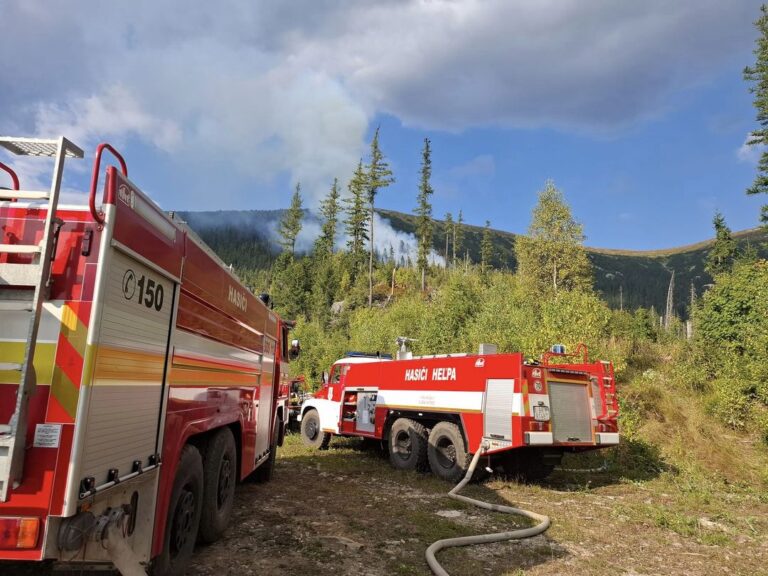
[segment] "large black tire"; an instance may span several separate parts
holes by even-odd
[[[428,433],[425,427],[419,422],[406,418],[398,418],[392,425],[389,432],[388,446],[390,463],[396,468],[402,470],[415,470],[421,472],[427,472],[429,468],[427,452],[427,443]]]
[[[319,415],[316,409],[309,409],[303,417],[301,423],[301,435],[303,443],[309,447],[320,449],[324,449],[328,447],[331,438],[331,434],[321,430],[320,420]]]
[[[232,432],[226,427],[217,431],[210,439],[205,450],[203,461],[204,477],[204,484],[203,503],[198,538],[200,542],[209,543],[217,541],[228,526],[231,519],[237,479],[237,458],[236,445]]]
[[[199,452],[193,445],[185,445],[182,451],[174,480],[171,498],[169,504],[162,553],[153,561],[151,573],[155,576],[183,576],[192,555],[198,532],[203,503],[204,481],[203,463]]]
[[[457,483],[465,474],[470,464],[470,456],[467,451],[462,432],[456,424],[443,421],[433,427],[429,435],[428,444],[428,456],[430,468],[435,475],[444,480]]]

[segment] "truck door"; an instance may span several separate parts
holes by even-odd
[[[108,267],[102,277],[104,283],[101,301],[97,303],[97,324],[89,335],[86,363],[92,362],[93,370],[90,385],[86,386],[87,398],[81,398],[80,412],[85,412],[85,418],[78,417],[79,430],[76,436],[82,456],[77,480],[91,479],[96,489],[156,463],[161,450],[159,443],[161,416],[164,400],[170,336],[176,301],[177,281],[116,248],[110,248],[102,265]]]

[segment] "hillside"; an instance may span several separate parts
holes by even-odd
[[[704,269],[704,260],[713,240],[706,240],[698,243],[664,250],[642,251],[588,247],[588,253],[594,267],[596,288],[612,308],[655,307],[659,312],[664,310],[671,272],[675,271],[674,303],[679,316],[686,317],[692,285],[698,297],[712,280]],[[280,249],[276,239],[277,224],[283,211],[244,210],[240,211],[178,212],[225,261],[241,269],[261,269],[269,266]],[[495,267],[514,269],[516,265],[514,254],[515,234],[499,230],[491,230],[495,249],[493,263]],[[764,256],[768,256],[768,232],[757,228],[733,233],[742,249],[750,246]],[[394,231],[412,235],[416,227],[416,217],[405,213],[379,209],[378,214],[389,221]],[[465,225],[465,256],[472,262],[479,261],[482,227]],[[444,222],[436,220],[434,248],[440,254],[444,253]],[[315,228],[319,220],[312,214],[307,212],[306,223]]]

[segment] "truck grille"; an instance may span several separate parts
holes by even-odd
[[[586,385],[548,381],[554,442],[593,442],[591,423],[591,413],[587,389]]]

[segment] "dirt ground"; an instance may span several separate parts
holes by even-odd
[[[768,575],[768,495],[751,487],[682,472],[660,465],[630,479],[609,470],[589,473],[557,471],[544,483],[529,485],[494,478],[465,488],[465,494],[479,499],[519,507],[549,515],[553,524],[545,534],[526,540],[442,551],[437,557],[452,576],[543,575]],[[328,451],[314,451],[303,447],[297,436],[289,436],[279,455],[273,480],[265,484],[244,484],[238,487],[233,523],[219,543],[197,547],[188,576],[282,575],[349,576],[430,575],[423,553],[432,542],[441,538],[508,530],[528,524],[521,518],[490,512],[446,498],[450,486],[429,475],[402,472],[391,469],[384,455],[353,440],[334,439]],[[23,568],[0,564],[0,575],[50,573],[49,568]],[[573,458],[563,463],[571,468],[600,462]]]
[[[423,554],[428,545],[439,538],[507,530],[527,524],[522,519],[467,506],[447,498],[448,485],[429,476],[391,470],[385,456],[352,440],[334,440],[329,451],[311,451],[301,446],[298,438],[290,436],[278,459],[274,481],[265,485],[245,484],[238,490],[234,525],[220,542],[197,550],[188,574],[195,576],[283,574],[288,575],[431,575]],[[768,574],[768,497],[747,487],[722,484],[704,478],[696,482],[673,471],[650,472],[645,479],[626,480],[607,471],[594,473],[556,472],[545,482],[535,486],[494,479],[466,488],[466,494],[480,499],[519,507],[550,515],[553,524],[545,534],[529,540],[448,550],[439,554],[439,560],[452,575],[601,575],[679,575]]]

